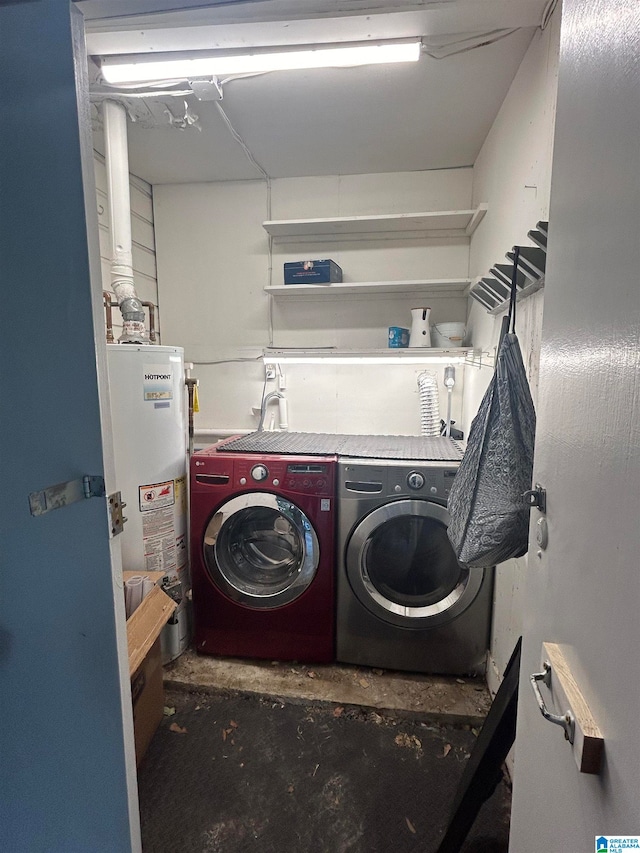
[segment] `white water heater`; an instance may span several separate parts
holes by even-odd
[[[162,634],[165,663],[180,654],[188,644],[189,636],[186,596],[190,588],[187,519],[188,508],[186,402],[183,349],[178,347],[129,344],[110,344],[107,348],[110,394],[115,453],[116,486],[126,504],[124,515],[128,520],[121,535],[123,568],[134,572],[161,571],[181,582],[182,601],[173,620]]]

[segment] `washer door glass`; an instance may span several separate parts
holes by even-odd
[[[427,501],[401,500],[380,507],[364,518],[353,532],[347,548],[347,573],[354,593],[367,608],[385,621],[405,627],[423,628],[440,625],[452,620],[470,605],[479,591],[483,576],[483,569],[465,569],[459,565],[447,536],[448,513],[445,508]]]
[[[291,602],[304,592],[315,576],[319,560],[319,549],[317,536],[307,516],[293,503],[279,496],[265,493],[248,493],[227,501],[210,519],[205,532],[203,547],[205,565],[214,584],[232,599],[247,606],[259,609],[271,609]]]

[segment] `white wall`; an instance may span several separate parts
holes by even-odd
[[[410,308],[425,304],[422,297],[323,296],[288,302],[271,298],[263,290],[268,283],[282,284],[284,261],[332,256],[343,268],[345,282],[468,276],[469,242],[461,239],[372,241],[341,243],[275,245],[270,259],[268,237],[261,224],[267,218],[281,219],[468,208],[471,202],[472,169],[417,173],[299,178],[272,181],[270,201],[265,181],[154,186],[159,298],[162,306],[164,342],[185,347],[185,360],[195,362],[200,384],[200,412],[196,417],[196,429],[256,429],[259,417],[251,409],[260,405],[265,371],[259,358],[265,346],[290,347],[386,348],[388,325],[410,326]],[[289,424],[291,430],[341,432],[420,433],[416,369],[408,366],[345,367],[289,366],[286,372]],[[428,297],[433,322],[466,319],[465,297]],[[461,420],[461,380],[454,391],[454,419]]]
[[[470,256],[470,273],[473,279],[488,274],[492,265],[505,262],[505,254],[516,244],[531,244],[526,233],[535,227],[537,221],[548,219],[558,63],[560,13],[558,9],[545,31],[537,31],[474,166],[473,202],[488,201],[490,211],[472,238]],[[488,680],[493,692],[499,685],[507,662],[522,628],[524,602],[522,593],[527,561],[527,557],[511,560],[497,567],[494,612]],[[535,404],[537,399],[540,344],[544,298],[544,291],[540,291],[517,305],[517,330]],[[502,315],[494,318],[472,299],[468,322],[475,345],[494,353],[499,337]],[[490,369],[468,370],[464,392],[465,427],[467,431],[491,376]]]
[[[137,294],[141,301],[152,303],[155,309],[157,338],[156,343],[161,343],[159,333],[158,300],[152,194],[151,185],[134,175],[130,175],[131,219],[133,244],[132,248],[134,279]],[[105,160],[104,156],[94,149],[94,169],[96,188],[102,281],[103,289],[112,293],[110,274],[111,253],[109,219],[109,206]],[[114,336],[117,341],[122,331],[122,317],[118,308],[114,308],[112,313]],[[149,310],[145,307],[145,315],[147,326],[149,321]]]

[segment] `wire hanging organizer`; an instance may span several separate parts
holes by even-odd
[[[478,302],[491,314],[495,316],[508,308],[511,283],[514,277],[514,264],[515,268],[516,300],[520,301],[544,287],[545,280],[546,258],[549,222],[540,220],[534,229],[527,233],[534,246],[515,246],[512,251],[506,253],[505,257],[509,263],[498,263],[491,267],[488,276],[482,277],[470,288],[470,296]],[[516,256],[516,247],[519,251]]]

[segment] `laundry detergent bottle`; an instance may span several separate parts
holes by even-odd
[[[409,347],[430,347],[431,343],[429,319],[431,308],[426,307],[411,309],[412,319],[409,343]]]

